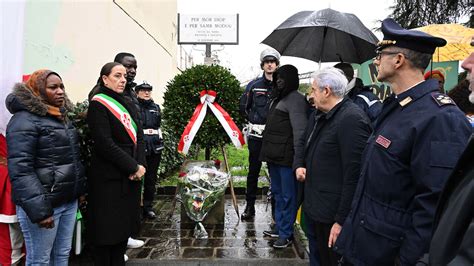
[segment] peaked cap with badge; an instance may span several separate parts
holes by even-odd
[[[436,48],[439,47],[445,46],[447,42],[445,39],[437,37],[431,35],[420,31],[412,30],[408,30],[403,28],[396,22],[392,18],[388,18],[382,21],[382,31],[384,36],[383,40],[378,43],[377,51],[380,51],[390,46],[394,46],[404,48],[423,53],[433,54]]]

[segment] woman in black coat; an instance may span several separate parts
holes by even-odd
[[[62,80],[58,74],[49,70],[39,70],[34,72],[26,83],[17,83],[6,100],[6,106],[13,115],[7,127],[8,163],[8,168],[12,186],[13,201],[17,206],[17,214],[24,237],[26,248],[26,265],[64,265],[68,262],[77,210],[77,200],[85,191],[85,180],[84,171],[80,158],[78,135],[76,130],[66,116],[67,112],[72,109],[72,105],[67,98]]]
[[[145,165],[143,131],[137,120],[137,111],[134,105],[128,101],[122,95],[126,81],[126,70],[121,64],[112,62],[103,66],[100,75],[100,87],[98,93],[91,100],[88,111],[87,120],[93,141],[92,155],[89,182],[89,209],[88,224],[89,236],[94,247],[94,259],[96,265],[124,265],[124,255],[128,239],[137,224],[137,218],[139,214],[141,180],[145,172],[144,163]]]

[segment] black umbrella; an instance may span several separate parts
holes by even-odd
[[[283,55],[304,58],[317,62],[338,62],[342,60],[346,62],[355,63],[362,63],[374,57],[376,45],[378,41],[377,37],[367,28],[363,24],[355,15],[347,13],[343,13],[330,9],[315,11],[304,11],[296,13],[285,21],[270,34],[262,43],[266,44],[276,49]]]

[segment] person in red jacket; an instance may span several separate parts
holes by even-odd
[[[18,262],[23,257],[24,253],[22,252],[23,244],[23,238],[16,214],[16,208],[11,199],[11,184],[9,180],[7,165],[7,153],[6,140],[4,135],[0,134],[0,213],[0,265],[10,265]]]

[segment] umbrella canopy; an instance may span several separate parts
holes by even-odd
[[[470,44],[472,36],[474,36],[474,29],[468,28],[458,24],[434,24],[423,27],[412,29],[424,32],[430,34],[434,36],[443,38],[447,41],[447,45],[443,47],[438,47],[435,52],[433,56],[433,61],[436,62],[452,61],[459,60],[463,60],[470,54],[474,52],[474,48]]]
[[[317,62],[338,62],[342,60],[346,62],[355,63],[362,63],[374,57],[376,45],[378,41],[377,37],[353,14],[339,12],[331,9],[325,9],[317,11],[305,11],[299,12],[290,17],[274,30],[262,43],[266,44],[276,49],[283,55],[305,58]]]

